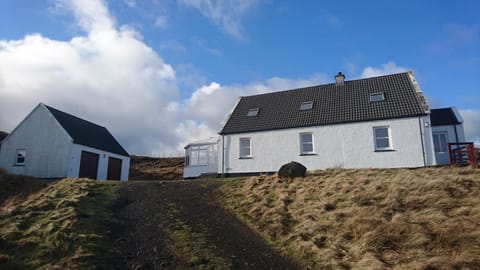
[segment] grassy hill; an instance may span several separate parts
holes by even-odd
[[[275,176],[250,178],[245,181],[228,180],[223,187],[224,204],[241,219],[264,236],[273,245],[284,253],[295,257],[303,267],[314,269],[463,269],[480,269],[480,171],[469,168],[446,168],[366,170],[344,170],[336,169],[314,172],[305,179],[283,180]]]
[[[445,168],[362,170],[332,169],[310,173],[305,179],[279,179],[276,175],[236,179],[168,182],[129,182],[125,183],[76,179],[65,179],[48,185],[33,178],[9,175],[0,171],[0,191],[5,189],[0,206],[0,269],[109,269],[122,268],[124,261],[135,265],[140,262],[128,262],[131,254],[119,261],[114,249],[122,243],[135,244],[135,252],[139,260],[146,258],[144,252],[152,252],[151,257],[160,257],[162,265],[175,265],[176,257],[165,256],[160,250],[161,241],[169,243],[165,250],[181,248],[181,254],[205,254],[204,247],[231,247],[224,242],[234,235],[225,235],[225,228],[238,221],[232,217],[231,212],[256,234],[261,235],[274,250],[306,269],[480,269],[480,169],[443,167]],[[134,216],[140,219],[131,221],[129,226],[116,231],[115,240],[110,233],[112,221],[121,220],[112,207],[114,203],[123,205],[128,217]],[[214,260],[202,260],[201,266],[217,270]],[[157,236],[152,230],[164,230],[165,238]],[[175,206],[178,211],[158,211],[163,208],[169,209]],[[232,261],[236,258],[226,256],[222,260]],[[159,226],[159,221],[172,226]],[[238,239],[250,239],[239,234]],[[212,222],[219,226],[211,228]]]
[[[9,187],[9,193],[3,192],[3,202],[0,206],[0,269],[94,269],[96,265],[102,269],[113,264],[109,260],[109,240],[106,228],[110,215],[109,206],[115,197],[115,187],[114,183],[82,179],[66,179],[47,185],[32,177],[12,176],[0,171],[0,188]]]
[[[129,180],[179,180],[183,179],[184,158],[182,157],[156,158],[152,157],[140,156],[131,155],[130,170]]]

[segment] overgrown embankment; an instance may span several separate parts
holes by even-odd
[[[20,176],[11,176],[3,174],[1,179],[14,178],[19,186],[25,186],[25,190],[17,189],[23,196],[8,196],[1,206],[0,211],[0,269],[83,269],[108,268],[114,266],[112,261],[108,261],[110,244],[106,227],[107,222],[110,218],[108,208],[114,199],[116,187],[113,183],[82,179],[65,179],[42,188],[36,186],[39,180],[28,178],[24,179]],[[30,184],[36,188],[31,189]],[[33,192],[28,195],[28,190]]]
[[[261,234],[279,250],[296,258],[305,268],[320,269],[391,269],[480,269],[480,171],[469,168],[428,168],[424,169],[347,170],[335,169],[315,172],[304,179],[283,180],[275,176],[250,178],[245,181],[227,180],[222,188],[225,206]]]
[[[158,158],[154,157],[138,156],[132,155],[130,165],[130,172],[129,179],[130,181],[141,180],[179,180],[183,179],[184,157],[172,157]]]

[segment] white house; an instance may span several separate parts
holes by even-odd
[[[218,138],[214,137],[210,138],[193,142],[185,146],[185,164],[183,176],[185,178],[192,178],[199,177],[202,175],[210,175],[212,174],[217,175],[218,170],[217,167],[217,159],[218,155],[217,150]]]
[[[432,128],[429,109],[421,90],[412,72],[406,72],[397,74],[347,81],[342,73],[335,76],[335,83],[264,94],[242,97],[228,118],[220,133],[218,167],[218,173],[224,175],[247,174],[275,172],[284,164],[293,161],[300,162],[310,170],[338,167],[345,168],[413,168],[437,164],[432,137]]]
[[[455,107],[449,107],[451,108],[432,109],[430,117],[431,118],[432,132],[436,160],[438,165],[446,164],[450,164],[450,160],[447,143],[457,143],[465,141],[465,137],[463,123],[463,119]]]
[[[13,174],[23,174],[41,178],[85,177],[102,180],[108,179],[128,181],[130,159],[129,155],[125,150],[115,139],[106,128],[71,115],[40,103],[0,144],[0,167]]]

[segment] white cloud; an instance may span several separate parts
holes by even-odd
[[[245,39],[243,27],[241,20],[251,8],[255,6],[258,2],[257,0],[179,0],[179,2],[186,6],[194,8],[200,12],[201,14],[223,30],[223,31],[237,39],[241,40]]]
[[[461,115],[464,120],[464,125],[466,140],[475,142],[476,146],[480,148],[480,110],[470,109],[464,109],[459,111]]]
[[[62,1],[55,2],[56,11],[62,10],[74,13],[76,25],[86,32],[66,41],[54,40],[39,34],[30,34],[19,40],[0,40],[0,130],[11,131],[40,101],[44,103],[107,127],[131,153],[161,155],[181,152],[184,145],[191,141],[215,135],[221,123],[239,96],[261,93],[309,85],[326,81],[326,76],[318,75],[305,79],[287,79],[274,77],[264,81],[241,85],[221,85],[215,82],[208,83],[198,74],[193,78],[177,78],[175,70],[169,65],[153,50],[142,41],[140,35],[129,27],[117,26],[114,19],[109,13],[104,3],[100,1]],[[195,84],[203,84],[190,97],[182,101],[178,91],[178,85]],[[192,68],[183,67],[185,73]]]
[[[102,1],[58,1],[56,6],[72,12],[75,16],[77,24],[86,32],[86,36],[77,36],[68,41],[53,40],[38,34],[27,35],[22,40],[0,40],[0,128],[4,130],[12,130],[40,101],[50,105],[108,127],[129,150],[134,152],[147,152],[153,147],[168,149],[177,142],[177,137],[172,127],[176,126],[175,114],[166,110],[170,104],[178,98],[175,73],[172,67],[164,62],[160,56],[138,39],[138,34],[127,27],[115,27],[114,19],[110,15]],[[156,146],[151,142],[159,142]]]
[[[132,7],[132,8],[136,6],[136,0],[124,0],[124,3],[130,7]]]
[[[397,66],[398,65],[394,62],[390,61],[385,64],[380,65],[380,67],[375,67],[369,66],[363,69],[363,70],[360,76],[362,78],[374,77],[396,73],[407,72],[405,71],[411,70],[407,67]]]
[[[162,29],[166,29],[168,25],[168,17],[164,15],[160,15],[156,17],[154,24],[155,27]]]

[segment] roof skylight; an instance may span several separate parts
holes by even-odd
[[[370,96],[370,102],[375,102],[384,101],[385,99],[384,93],[382,92],[378,92],[380,93],[371,93]]]
[[[253,108],[249,109],[246,116],[249,117],[253,117],[258,115],[259,109],[260,108]]]
[[[305,101],[307,102],[302,102],[301,107],[300,105],[300,110],[302,111],[307,110],[311,110],[313,107],[313,101]]]

